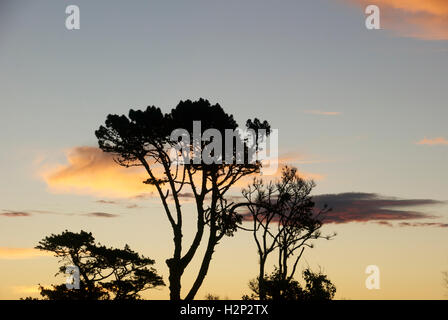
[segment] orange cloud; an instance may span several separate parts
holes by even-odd
[[[148,177],[147,174],[142,167],[135,167],[125,168],[117,164],[113,159],[112,155],[94,147],[76,147],[66,152],[67,163],[63,165],[52,165],[43,169],[40,174],[49,187],[51,191],[56,192],[88,194],[104,197],[116,197],[135,198],[146,194],[153,198],[157,193],[154,187],[143,183]],[[281,174],[281,166],[286,164],[293,165],[305,161],[302,155],[288,154],[279,159],[279,168],[275,174],[266,178],[278,178]],[[300,171],[299,174],[306,179],[320,180],[324,178],[321,174],[309,173]],[[252,180],[254,176],[248,176],[236,183],[234,186],[238,188],[247,186]],[[155,168],[158,175],[160,169]],[[185,197],[184,201],[188,201],[188,197]]]
[[[46,252],[42,251],[32,248],[18,248],[0,247],[0,259],[14,260],[21,259],[30,259],[38,257],[47,256],[51,256],[51,254]]]
[[[375,4],[380,8],[381,28],[392,30],[401,36],[411,37],[429,40],[448,40],[448,1],[444,0],[375,0],[374,2],[366,0],[348,0],[351,2],[360,5],[364,8],[371,4]]]
[[[448,140],[442,137],[435,138],[433,139],[429,139],[425,137],[425,138],[418,142],[416,143],[419,145],[448,145]]]
[[[57,165],[44,169],[41,175],[49,187],[52,192],[71,192],[85,194],[92,194],[100,196],[126,197],[130,197],[151,191],[151,187],[142,182],[148,178],[142,167],[135,167],[125,168],[114,162],[112,155],[94,147],[77,147],[68,151],[66,155],[68,163],[64,165]]]

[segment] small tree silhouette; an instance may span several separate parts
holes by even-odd
[[[303,276],[305,283],[305,288],[302,288],[299,282],[293,279],[284,279],[284,278],[277,268],[270,276],[265,277],[263,282],[264,290],[263,294],[264,294],[263,300],[282,300],[291,301],[295,300],[306,301],[321,301],[333,299],[336,292],[336,288],[328,278],[321,272],[315,273],[308,268],[303,271]],[[249,287],[253,292],[250,296],[244,295],[243,300],[252,300],[261,299],[260,293],[259,278],[249,281]]]
[[[220,300],[220,299],[219,295],[211,294],[213,293],[208,293],[207,295],[206,293],[205,300]]]
[[[266,296],[264,283],[265,279],[265,265],[269,255],[277,250],[278,256],[278,264],[277,269],[270,279],[280,281],[277,283],[288,283],[292,281],[299,261],[306,247],[313,247],[311,240],[320,238],[331,239],[336,235],[322,236],[320,231],[323,215],[331,210],[326,204],[318,213],[314,212],[314,203],[310,194],[315,185],[313,181],[304,180],[299,176],[296,168],[285,166],[282,171],[282,175],[279,181],[266,183],[260,179],[256,179],[248,188],[243,190],[243,195],[251,205],[248,206],[249,212],[253,224],[252,233],[257,246],[257,252],[259,256],[259,266],[258,287],[260,299],[264,300]],[[289,271],[289,264],[293,258],[291,271]]]
[[[162,278],[157,273],[155,269],[151,267],[155,262],[131,250],[128,245],[121,249],[109,248],[96,243],[92,233],[82,231],[75,233],[66,230],[60,234],[53,234],[40,241],[36,249],[52,252],[57,257],[61,258],[62,265],[57,274],[65,273],[67,266],[74,265],[79,268],[80,280],[80,289],[67,289],[65,284],[53,286],[49,288],[40,287],[40,293],[45,299],[54,300],[65,300],[69,299],[82,300],[120,300],[139,299],[142,291],[164,285]]]

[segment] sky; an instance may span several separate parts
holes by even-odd
[[[142,182],[142,171],[117,167],[108,155],[98,150],[94,132],[110,113],[127,114],[130,108],[141,109],[152,104],[167,112],[181,100],[204,98],[219,104],[241,124],[254,117],[268,120],[279,132],[279,151],[282,162],[297,166],[304,177],[315,179],[317,186],[313,192],[318,203],[328,202],[335,209],[323,231],[339,233],[332,241],[316,241],[314,250],[306,250],[300,267],[322,268],[337,287],[336,299],[445,299],[448,292],[444,289],[442,272],[448,269],[448,169],[448,133],[446,128],[448,92],[448,3],[443,0],[377,0],[373,2],[380,8],[381,30],[366,30],[364,9],[370,2],[361,0],[255,1],[111,1],[1,0],[0,5],[0,173],[0,299],[15,299],[26,296],[37,296],[37,284],[63,283],[63,277],[55,278],[57,259],[32,249],[44,236],[67,229],[91,231],[99,242],[112,246],[123,246],[127,243],[135,250],[156,260],[156,269],[168,280],[168,270],[164,262],[171,254],[171,233],[159,200],[154,197],[137,197],[151,193]],[[207,278],[197,297],[211,293],[236,300],[249,291],[246,284],[257,274],[256,250],[250,234],[239,232],[232,238],[224,239],[217,248]],[[377,264],[381,273],[381,289],[369,291],[365,286],[365,267]],[[75,4],[80,7],[80,30],[67,30],[65,7]],[[198,267],[196,259],[184,277],[183,288],[188,288]],[[144,293],[149,299],[168,299],[168,288]],[[186,225],[185,239],[193,236],[194,219]],[[192,204],[186,202],[187,212],[194,214]]]

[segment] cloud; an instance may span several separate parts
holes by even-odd
[[[155,193],[153,192],[149,192],[151,193],[144,193],[133,196],[132,199],[141,200],[146,200],[151,199],[156,197]]]
[[[2,209],[0,215],[0,216],[9,217],[29,217],[34,215],[35,214],[60,214],[60,213],[44,210],[8,210]],[[67,215],[72,215],[70,214],[64,214]]]
[[[112,155],[94,147],[75,147],[66,152],[67,163],[63,165],[56,165],[48,166],[42,170],[40,174],[49,187],[51,191],[57,192],[87,194],[104,197],[121,198],[129,198],[141,200],[151,198],[158,198],[158,193],[154,191],[155,187],[143,183],[147,178],[147,174],[142,167],[135,167],[125,168],[117,164],[114,160]],[[275,174],[269,177],[273,179],[281,176],[281,166],[287,164],[306,163],[311,163],[315,161],[304,159],[302,155],[294,160],[295,155],[290,154],[285,157],[279,157],[279,168]],[[320,180],[325,179],[323,175],[316,173],[310,173],[299,170],[299,174],[306,179]],[[253,180],[253,176],[247,176],[235,183],[236,188],[244,187]],[[119,201],[99,200],[96,202],[104,204],[115,204]],[[186,193],[181,196],[186,200],[191,198],[192,194]],[[156,167],[155,171],[157,176],[161,174],[161,169]]]
[[[183,193],[179,193],[178,196],[179,199],[186,199],[186,200],[190,199],[194,199],[195,197],[193,193],[191,192],[185,192]],[[172,194],[170,194],[169,199],[173,200],[173,198]]]
[[[432,145],[430,146],[439,145],[448,145],[448,140],[444,139],[446,138],[441,137],[430,139],[429,139],[425,137],[425,138],[416,143],[419,145]]]
[[[360,5],[363,9],[372,4],[377,5],[380,9],[381,28],[391,30],[400,36],[410,37],[428,40],[448,40],[448,1],[444,0],[377,0],[373,3],[369,0],[347,0],[348,2]]]
[[[32,216],[35,214],[52,214],[56,215],[73,216],[81,216],[100,217],[104,217],[108,218],[117,216],[119,215],[114,214],[101,212],[79,213],[59,213],[55,212],[38,210],[22,211],[18,211],[2,210],[5,212],[0,213],[0,216],[11,217],[27,217]],[[136,207],[131,207],[134,208]]]
[[[448,223],[437,223],[419,222],[415,222],[411,223],[407,222],[402,222],[398,224],[398,226],[403,227],[422,227],[420,226],[429,227],[437,227],[446,228],[448,227]]]
[[[106,153],[99,149],[94,147],[75,147],[66,153],[68,163],[64,165],[55,165],[42,169],[41,176],[53,192],[92,194],[100,196],[117,197],[132,197],[147,192],[153,187],[142,183],[147,177],[142,167],[135,167],[125,168],[117,164],[110,153]]]
[[[180,199],[181,198],[188,198],[186,199],[190,198],[194,199],[194,194],[191,192],[184,192],[186,193],[181,193],[178,195]]]
[[[128,209],[133,209],[142,208],[142,207],[136,204],[130,204],[125,207]]]
[[[341,114],[341,112],[333,112],[317,110],[307,110],[303,113],[316,115],[333,116],[337,116]]]
[[[385,221],[377,221],[376,224],[382,225],[390,227],[433,227],[446,228],[448,227],[448,223],[432,222],[402,222],[395,224]]]
[[[133,203],[124,202],[111,200],[104,200],[100,199],[102,200],[96,200],[95,203],[105,204],[108,205],[112,205],[121,206],[125,208],[130,209],[143,208],[137,204]]]
[[[107,204],[118,204],[118,202],[117,201],[105,200],[99,200],[95,201],[96,203]]]
[[[142,183],[146,178],[145,173],[138,167],[124,168],[115,163],[111,155],[103,152],[99,148],[87,147],[78,147],[70,150],[67,154],[68,164],[58,166],[46,171],[43,177],[51,189],[68,192],[80,192],[90,194],[104,194],[137,199],[153,198],[156,194],[146,185]],[[370,221],[382,224],[392,221],[399,221],[421,219],[434,217],[420,211],[405,209],[410,207],[427,206],[439,204],[444,202],[428,199],[401,199],[386,197],[372,193],[350,193],[319,195],[314,197],[317,207],[321,207],[325,203],[334,209],[327,214],[326,223],[366,222]],[[92,212],[83,215],[94,217],[112,218],[118,215],[101,212]],[[318,180],[324,177],[320,175],[300,172],[301,177]],[[251,181],[251,177],[247,177],[238,182],[235,187],[245,187]],[[185,202],[193,196],[189,193],[185,193],[180,196]],[[287,162],[291,163],[291,155],[279,160],[280,164]],[[268,178],[273,179],[280,177],[281,166],[276,174]],[[119,203],[114,201],[99,200],[98,203]],[[131,203],[128,208],[136,208]]]
[[[90,212],[90,213],[83,214],[90,217],[111,218],[117,217],[120,215],[108,213],[102,212]]]
[[[0,213],[0,216],[11,217],[26,217],[31,216],[31,213],[27,212],[17,211],[10,211],[2,210],[5,212]]]
[[[437,222],[407,222],[407,220],[428,219],[432,219],[437,217],[417,210],[406,210],[405,208],[437,205],[444,204],[446,202],[429,199],[399,199],[392,197],[387,197],[372,193],[349,192],[351,193],[327,194],[312,196],[315,203],[316,212],[322,208],[326,204],[333,209],[324,215],[324,223],[329,224],[342,224],[356,222],[361,223],[370,222],[384,226],[395,227],[393,226],[404,227],[412,226],[415,227],[448,227],[448,224]],[[242,213],[244,219],[248,221],[252,219],[250,213]]]
[[[51,254],[47,252],[38,250],[33,248],[16,248],[4,247],[0,247],[0,259],[14,260],[23,259],[31,259],[39,257],[47,256],[51,256]]]
[[[395,226],[393,224],[387,221],[375,221],[375,223],[381,225],[391,227]]]
[[[406,208],[436,205],[445,203],[442,201],[427,199],[400,199],[382,196],[374,193],[361,193],[349,192],[351,193],[330,194],[318,195],[313,197],[317,208],[321,208],[325,204],[332,208],[332,211],[326,214],[325,223],[338,223],[361,222],[367,222],[372,221],[382,224],[386,224],[392,221],[398,221],[431,218],[436,218],[421,211],[405,209]]]

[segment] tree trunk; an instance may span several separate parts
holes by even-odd
[[[265,279],[264,278],[266,257],[260,257],[259,276],[258,281],[259,299],[262,300],[266,300],[266,292],[264,282]]]
[[[170,300],[181,300],[181,279],[183,272],[183,270],[181,269],[179,261],[176,262],[174,259],[167,259],[166,263],[169,268],[169,284],[170,296]]]
[[[200,270],[194,283],[188,294],[185,299],[186,300],[193,300],[198,291],[201,286],[206,275],[214,252],[214,248],[217,244],[216,237],[213,233],[210,236],[207,247],[201,266]]]

